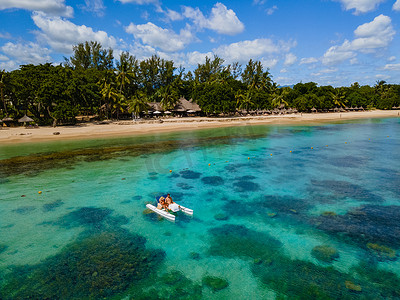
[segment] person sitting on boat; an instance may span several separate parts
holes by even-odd
[[[165,202],[168,207],[168,209],[170,209],[175,212],[181,209],[180,205],[177,205],[172,199],[170,195],[171,194],[167,194],[167,197],[165,198]],[[173,205],[171,204],[175,204],[176,205]],[[171,205],[171,207],[169,206]]]
[[[168,206],[173,203],[175,203],[172,199],[170,195],[171,194],[167,194],[167,197],[165,198],[165,202]]]
[[[157,208],[158,209],[160,209],[165,208],[165,210],[168,206],[165,201],[165,198],[162,196],[161,196],[158,201]]]

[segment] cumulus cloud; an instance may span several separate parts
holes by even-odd
[[[268,59],[263,58],[260,60],[263,66],[270,69],[275,67],[278,63],[280,61],[276,58],[272,58]]]
[[[227,45],[223,45],[214,50],[214,54],[215,53],[230,62],[238,61],[239,62],[246,62],[252,59],[262,58],[263,56],[268,55],[288,52],[296,44],[291,42],[283,42],[281,41],[277,43],[274,42],[270,39],[256,39],[254,40],[247,40]]]
[[[201,29],[206,28],[215,31],[220,34],[233,35],[240,33],[244,30],[244,25],[238,18],[233,10],[227,8],[224,4],[220,3],[216,3],[212,9],[210,15],[207,19],[200,10],[199,8],[185,7],[183,9],[183,16],[190,19]]]
[[[103,3],[103,0],[85,0],[85,5],[82,5],[81,8],[83,10],[91,12],[97,15],[98,16],[104,16],[105,7]]]
[[[193,52],[187,53],[187,56],[189,65],[195,65],[200,64],[205,62],[206,57],[212,58],[215,55],[211,52],[203,53],[197,52],[199,51],[195,51]]]
[[[167,9],[167,12],[166,10],[165,14],[169,20],[174,21],[182,20],[183,18],[183,16],[179,13],[173,10],[169,9]]]
[[[385,1],[386,0],[333,0],[340,2],[343,6],[345,10],[350,10],[354,9],[354,14],[358,15],[359,14],[369,12],[375,10],[377,6],[381,3]]]
[[[394,4],[392,8],[392,9],[396,11],[400,11],[400,0],[397,0]]]
[[[49,62],[52,60],[50,56],[50,50],[42,47],[35,43],[31,42],[26,44],[8,42],[0,48],[3,53],[10,58],[12,58],[12,64],[36,64]]]
[[[90,27],[83,25],[77,25],[67,20],[65,20],[59,17],[49,17],[41,13],[33,13],[32,18],[37,27],[39,27],[41,31],[36,32],[38,39],[44,41],[54,49],[62,53],[67,54],[72,53],[72,46],[87,41],[96,41],[102,44],[102,46],[108,48],[108,47],[113,48],[116,46],[116,41],[114,37],[110,36],[105,31],[95,31]]]
[[[285,58],[284,65],[287,66],[293,65],[297,60],[297,58],[294,54],[290,53],[288,53]]]
[[[393,39],[395,32],[391,23],[391,18],[381,14],[375,18],[372,22],[361,25],[354,31],[356,37],[353,41],[345,40],[342,45],[331,46],[324,55],[322,60],[324,64],[333,64],[342,62],[349,59],[355,58],[359,52],[364,53],[373,53],[380,49],[387,47]]]
[[[193,36],[191,31],[187,27],[180,31],[179,35],[172,31],[168,29],[164,29],[150,22],[146,23],[148,24],[136,25],[132,23],[128,26],[124,28],[127,33],[133,34],[136,39],[141,39],[143,43],[151,46],[156,47],[168,52],[178,51],[184,49],[187,44],[193,40]]]
[[[302,58],[300,61],[300,65],[305,64],[310,64],[318,62],[318,59],[313,57],[308,57],[310,58]]]
[[[73,17],[73,8],[65,5],[65,0],[17,0],[19,1],[11,0],[0,0],[0,10],[9,9],[11,8],[22,9],[33,11],[40,11],[52,15],[68,17]]]

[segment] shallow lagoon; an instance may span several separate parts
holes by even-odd
[[[400,298],[400,156],[400,119],[373,119],[343,123],[303,126],[248,126],[115,139],[0,146],[0,298],[107,298],[159,299],[231,298],[254,299],[292,298],[375,299]],[[156,194],[167,191],[180,203],[194,209],[194,218],[179,214],[176,223],[170,223],[145,210],[145,204],[153,201]]]

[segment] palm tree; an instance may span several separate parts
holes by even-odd
[[[236,106],[237,108],[237,109],[241,110],[246,109],[246,112],[248,112],[250,107],[255,104],[252,101],[252,96],[250,91],[247,91],[244,95],[242,90],[240,90],[236,93],[235,98],[237,102]]]
[[[3,103],[4,107],[4,110],[7,117],[8,115],[7,108],[4,97],[4,89],[5,85],[3,81],[4,73],[5,75],[5,70],[4,70],[2,71],[1,72],[0,87],[1,99]]]
[[[283,106],[284,107],[288,106],[288,102],[285,100],[290,93],[290,88],[286,87],[280,89],[279,88],[275,88],[272,96],[273,98],[271,103],[273,107],[279,107]]]
[[[168,85],[161,88],[157,91],[156,96],[160,98],[162,107],[167,110],[171,109],[175,106],[179,99],[179,96],[177,91],[172,84]]]
[[[382,95],[384,95],[388,88],[387,84],[386,86],[386,81],[382,80],[381,81],[377,81],[374,87],[376,92],[378,95],[378,96],[382,98]]]
[[[334,104],[337,107],[341,107],[339,106],[345,107],[345,100],[346,96],[344,91],[340,88],[335,88],[334,92],[331,92],[329,93],[332,99]]]
[[[126,72],[122,70],[120,71],[119,71],[117,76],[116,79],[119,84],[120,89],[119,90],[119,94],[123,94],[124,90],[125,83],[126,84],[130,84],[129,73],[130,72]]]
[[[125,97],[124,95],[119,93],[112,103],[112,113],[116,112],[116,117],[118,121],[119,119],[119,113],[124,111],[124,107],[126,107],[127,102]]]
[[[135,118],[137,118],[140,114],[143,111],[147,112],[148,110],[147,100],[144,94],[144,93],[138,91],[136,94],[131,97],[128,101],[128,108],[129,112],[134,114]]]
[[[110,103],[111,101],[109,100],[115,100],[118,98],[118,94],[112,84],[113,83],[110,83],[104,82],[104,84],[101,91],[100,92],[102,96],[102,98],[105,102],[106,110],[107,112],[111,107]],[[107,114],[107,120],[108,118],[108,112]]]

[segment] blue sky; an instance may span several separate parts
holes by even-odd
[[[128,51],[139,59],[144,59],[156,54],[165,59],[170,59],[189,70],[193,69],[208,56],[218,55],[228,63],[239,61],[244,67],[250,58],[261,61],[265,68],[269,68],[275,82],[284,85],[313,81],[320,85],[349,86],[354,82],[373,85],[379,80],[400,84],[400,0],[283,0],[215,1],[115,0],[0,0],[0,68],[8,71],[16,69],[22,64],[59,63],[72,54],[72,46],[88,40],[99,41],[105,48],[113,47],[115,58],[122,51]]]

